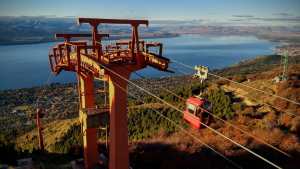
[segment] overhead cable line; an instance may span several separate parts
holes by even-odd
[[[216,130],[205,124],[201,122],[200,122],[201,124],[215,133],[220,136],[227,140],[228,140],[237,146],[245,150],[262,160],[276,168],[281,169],[281,167],[275,164],[262,156],[258,154],[246,147],[240,144],[228,137]],[[175,106],[162,99],[149,91],[141,87],[129,80],[117,73],[111,69],[104,65],[99,63],[99,65],[108,71],[109,71],[122,79],[132,85],[148,94],[155,98],[159,100],[170,107],[182,113],[183,111],[178,108]]]
[[[260,142],[277,151],[285,155],[286,156],[290,157],[292,156],[287,153],[272,145],[268,143],[264,140],[252,134],[245,130],[240,128],[233,124],[219,117],[211,112],[208,111],[208,110],[201,108],[199,109],[201,109],[217,119],[230,126],[251,137]],[[184,101],[185,101],[185,99],[179,96],[175,93],[162,86],[159,87],[162,89],[168,91],[176,97]],[[139,77],[144,78],[145,78],[145,77],[135,72],[133,73],[136,73]]]
[[[160,112],[153,108],[148,108],[150,109],[166,120],[170,122],[173,125],[178,128],[186,134],[197,141],[211,150],[215,153],[223,158],[237,168],[241,169],[244,167],[242,167],[238,164],[233,161],[221,153],[216,150],[212,147],[200,139],[196,136],[192,134],[180,125],[173,120],[167,117]],[[141,101],[144,105],[146,103],[142,101],[142,99],[137,98],[137,97],[130,93],[125,89],[119,85],[120,84],[115,83],[116,86],[122,90],[127,93],[132,97],[137,100]]]
[[[298,105],[300,106],[300,103],[296,101],[280,96],[275,94],[269,93],[260,89],[258,89],[254,87],[240,83],[225,77],[223,77],[219,75],[211,73],[208,72],[209,75],[225,80],[226,80],[233,83],[249,88],[263,93],[267,95],[281,99]],[[173,58],[174,63],[180,64],[181,65],[187,68],[193,69],[193,70],[195,69],[191,66],[175,60]]]
[[[288,111],[286,110],[282,110],[282,109],[275,106],[271,104],[264,101],[262,101],[256,98],[250,96],[246,96],[241,94],[238,94],[245,97],[248,97],[252,99],[257,101],[258,102],[271,107],[281,112],[287,113],[288,115],[292,117],[295,116],[300,116],[296,114]],[[174,70],[179,72],[183,75],[188,75],[191,73],[183,71],[173,67],[171,68],[174,69]]]

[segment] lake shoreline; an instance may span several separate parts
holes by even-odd
[[[45,84],[28,87],[17,88],[7,89],[0,89],[0,92],[14,92],[20,90],[20,91],[24,90],[35,89],[39,89],[39,87],[42,91],[44,87],[46,89],[52,86],[76,86],[77,82],[51,82],[51,80],[50,79],[50,83],[45,82]],[[225,67],[217,69],[213,69],[209,71],[214,72],[216,73],[219,72],[222,72],[222,70],[226,70],[232,67],[240,64],[244,61],[250,62],[256,60],[258,60],[256,59],[263,56],[255,56],[250,59],[247,59],[236,62],[234,65],[229,65]],[[171,78],[174,79],[180,79],[182,78],[192,76],[190,75],[178,75],[177,73],[177,75],[166,77],[152,77],[146,78],[151,81],[155,81],[165,79]],[[131,81],[138,82],[143,79],[139,77],[135,77],[137,78],[130,79]],[[272,55],[264,55],[263,57],[267,57]]]
[[[26,41],[14,42],[0,42],[0,46],[10,46],[25,45],[40,44],[54,42],[63,42],[63,40],[50,39],[48,40],[35,41],[31,41],[25,42]],[[168,38],[172,38],[181,36],[183,35],[177,34],[161,34],[157,35],[143,36],[145,37],[141,36],[142,39],[155,39]],[[129,36],[115,36],[117,37],[112,37],[104,39],[102,40],[104,41],[115,40],[119,40],[125,38],[129,38]],[[74,40],[78,40],[80,39],[76,39]]]
[[[174,59],[180,62],[190,65],[204,65],[210,68],[210,70],[224,68],[232,65],[246,59],[250,59],[260,55],[269,55],[274,53],[272,49],[278,44],[267,41],[258,39],[254,36],[219,36],[185,35],[175,36],[177,37],[164,38],[157,40],[158,37],[149,39],[149,41],[161,41],[164,45],[164,56],[171,60]],[[53,42],[49,42],[47,43],[21,45],[1,46],[0,62],[5,63],[1,68],[0,77],[2,81],[0,86],[0,90],[27,88],[44,85],[50,73],[48,55],[49,49],[57,43]],[[64,72],[59,76],[53,77],[52,82],[57,82],[64,83],[75,82],[76,78],[74,74],[69,72]],[[149,67],[138,72],[147,77],[155,77],[170,76],[170,74],[158,71]],[[177,72],[171,76],[181,75]],[[137,79],[134,74],[131,79]],[[190,73],[193,70],[189,70]]]

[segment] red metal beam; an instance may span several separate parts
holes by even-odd
[[[92,37],[92,34],[73,34],[61,33],[57,33],[59,34],[55,34],[55,38],[57,39],[58,38],[63,38],[68,39],[72,38],[87,37]],[[99,32],[96,36],[98,37],[96,38],[109,37],[109,34],[101,33],[99,35]]]
[[[148,26],[149,23],[148,20],[138,20],[122,19],[111,19],[95,18],[78,18],[78,24],[87,23],[91,24],[92,25],[105,24],[123,24],[138,25],[143,24],[147,26]]]
[[[73,34],[63,33],[57,33],[56,35],[55,33],[55,38],[66,38],[81,37],[91,37],[91,34],[79,34],[71,33]]]

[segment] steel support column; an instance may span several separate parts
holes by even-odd
[[[127,92],[123,91],[123,89],[127,89],[127,82],[123,79],[113,73],[109,73],[109,92],[110,114],[110,130],[109,165],[109,169],[129,169],[129,160],[128,143],[127,110]],[[122,76],[127,79],[128,79],[131,73],[123,70],[125,69],[114,69],[114,71]]]
[[[41,118],[41,109],[38,108],[36,114],[36,122],[38,131],[39,143],[39,149],[42,151],[44,151],[44,144],[42,130],[42,126],[40,116]]]
[[[97,139],[97,132],[96,128],[88,128],[87,125],[87,121],[83,119],[82,123],[83,135],[84,155],[85,168],[87,169],[91,169],[95,167],[98,161]],[[89,76],[83,77],[82,75],[78,75],[79,77],[79,89],[80,103],[81,103],[80,107],[83,109],[95,108],[94,93],[93,76]],[[83,117],[82,111],[80,111],[80,117]]]

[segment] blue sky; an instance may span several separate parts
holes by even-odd
[[[206,19],[212,21],[220,21],[238,18],[241,19],[241,15],[247,15],[253,17],[275,18],[292,17],[300,17],[300,0],[0,0],[0,16],[18,16],[22,15],[31,16],[43,15],[70,16],[98,17],[109,18],[131,18],[156,19],[164,20],[165,19],[181,20],[192,19]],[[240,15],[237,18],[236,15]]]

